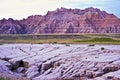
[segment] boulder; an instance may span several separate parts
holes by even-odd
[[[52,72],[52,68],[48,69],[48,70],[44,72],[44,75],[50,74]]]
[[[0,66],[0,73],[4,73],[13,74],[13,73],[9,68],[4,65]]]
[[[12,64],[9,63],[9,62],[2,60],[0,60],[0,66],[6,66],[10,69],[12,69]]]
[[[39,72],[38,70],[40,69],[36,66],[32,66],[30,67],[29,67],[25,73],[28,79],[29,78],[33,78],[40,73]]]
[[[17,72],[21,73],[21,72],[25,71],[25,68],[23,67],[19,67],[18,69],[17,67]]]
[[[23,67],[23,63],[22,60],[16,59],[10,59],[9,62],[13,65],[13,69],[16,69],[21,66]]]
[[[29,61],[25,60],[21,60],[23,61],[23,64],[25,68],[29,68],[30,66]]]
[[[101,71],[96,71],[98,72],[93,72],[93,78],[101,76],[105,73]]]
[[[53,67],[53,62],[49,61],[51,62],[48,61],[48,62],[43,63],[41,69],[42,70],[46,71],[47,70],[52,67]]]
[[[120,78],[117,78],[113,76],[108,76],[107,75],[106,80],[120,80]]]
[[[115,65],[112,64],[108,65],[103,68],[103,72],[106,73],[116,71],[120,69],[120,66],[119,65]]]
[[[86,71],[85,74],[87,78],[93,78],[93,72],[91,71]]]

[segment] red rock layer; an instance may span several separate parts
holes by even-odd
[[[4,19],[0,21],[0,33],[3,34],[23,34],[21,33],[28,34],[44,34],[61,33],[120,33],[120,19],[118,19],[115,15],[111,14],[109,14],[106,12],[99,9],[90,7],[83,10],[77,9],[69,9],[63,8],[57,9],[54,11],[50,11],[45,15],[43,16],[39,15],[31,16],[26,19],[21,20],[17,21],[19,20],[7,19],[9,20]]]

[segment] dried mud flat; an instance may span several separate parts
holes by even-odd
[[[3,44],[5,45],[0,45],[0,76],[5,78],[9,78],[11,80],[56,80],[120,80],[120,45],[88,45],[66,44],[68,45],[64,44]]]

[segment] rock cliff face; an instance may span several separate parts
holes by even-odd
[[[32,34],[34,30],[38,27],[40,26],[38,26],[42,18],[42,16],[40,15],[36,15],[34,16],[30,16],[26,19],[21,20],[20,23],[23,24],[21,25],[25,27],[25,29],[26,33],[30,34],[31,32]]]
[[[19,34],[23,33],[30,34],[44,34],[61,33],[120,33],[120,19],[118,19],[115,15],[107,13],[108,12],[102,11],[99,9],[90,7],[83,10],[79,9],[69,9],[63,8],[57,9],[54,11],[48,11],[48,13],[47,14],[43,16],[39,15],[31,16],[26,19],[21,20],[17,21],[12,19],[7,19],[9,20],[4,19],[0,21],[0,33],[10,34],[14,33]]]
[[[8,19],[4,19],[0,20],[0,34],[22,34],[26,33],[24,25],[23,27],[18,20],[14,20],[10,18],[7,20]]]

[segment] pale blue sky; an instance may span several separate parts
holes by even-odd
[[[0,0],[0,19],[5,18],[9,18],[20,19],[25,18],[31,15],[44,15],[48,12],[46,11],[51,11],[61,7],[70,8],[74,8],[72,9],[76,8],[83,9],[88,7],[92,7],[99,8],[102,10],[104,10],[110,13],[112,13],[119,17],[120,19],[120,0]]]

